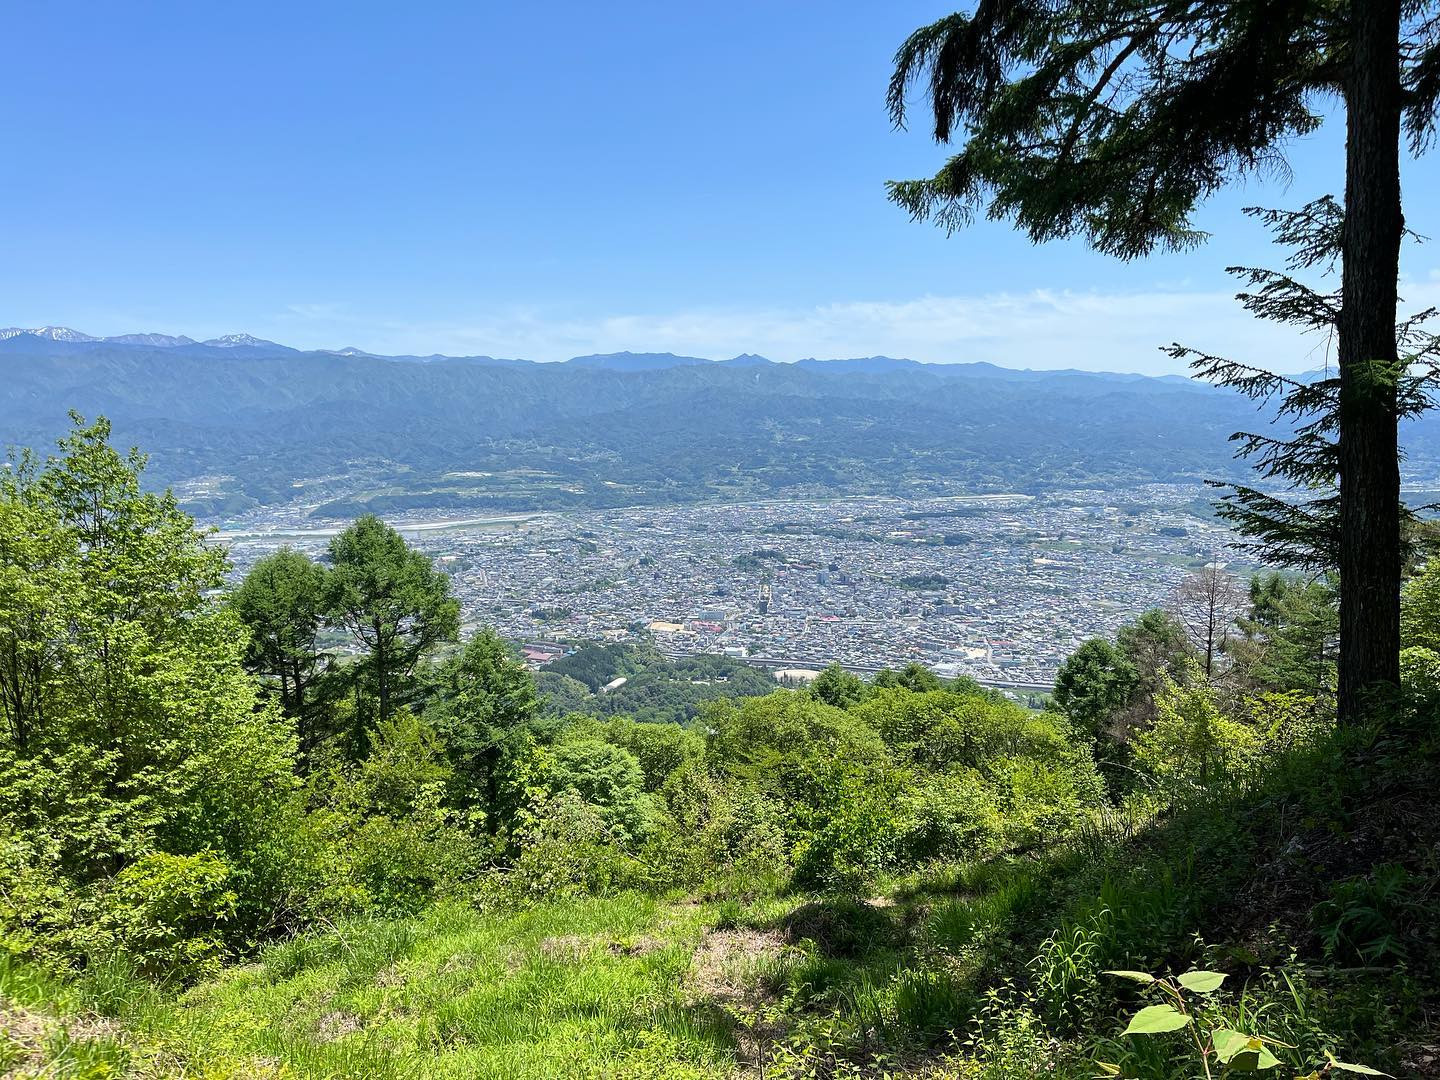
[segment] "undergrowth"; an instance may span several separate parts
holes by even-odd
[[[1133,804],[1119,827],[1101,817],[1062,844],[884,877],[864,895],[803,892],[778,879],[728,878],[690,898],[622,894],[540,902],[521,911],[442,903],[413,918],[344,921],[271,947],[249,963],[187,988],[157,986],[116,960],[63,984],[13,960],[0,965],[7,1028],[3,1064],[13,1075],[266,1077],[705,1077],[770,1076],[1092,1077],[1103,1061],[1130,1077],[1188,1076],[1195,1045],[1181,1034],[1123,1035],[1125,1019],[1146,1003],[1144,989],[1103,975],[1114,968],[1174,975],[1197,967],[1226,974],[1225,987],[1205,1003],[1207,1024],[1273,1040],[1274,1076],[1301,1076],[1333,1055],[1399,1076],[1435,1076],[1440,970],[1439,828],[1431,804],[1440,776],[1431,733],[1352,731],[1281,759],[1258,781],[1157,809]]]

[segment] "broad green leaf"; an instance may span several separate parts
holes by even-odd
[[[1120,1077],[1122,1074],[1120,1067],[1114,1064],[1096,1060],[1095,1064],[1101,1071],[1103,1075],[1113,1077]]]
[[[1150,1006],[1142,1009],[1133,1016],[1123,1034],[1149,1034],[1176,1031],[1190,1023],[1191,1019],[1168,1004]]]
[[[1227,977],[1225,973],[1201,970],[1193,970],[1180,975],[1177,980],[1182,987],[1193,992],[1202,993],[1211,993],[1218,989]]]
[[[1227,1063],[1238,1053],[1244,1050],[1253,1048],[1251,1036],[1229,1029],[1220,1028],[1212,1030],[1211,1041],[1217,1056],[1222,1063]]]
[[[1227,1029],[1213,1029],[1211,1036],[1211,1043],[1219,1060],[1234,1071],[1260,1071],[1272,1068],[1281,1063],[1266,1047],[1264,1039]]]
[[[1390,1077],[1392,1075],[1366,1066],[1339,1061],[1330,1056],[1329,1063],[1332,1068],[1347,1072],[1365,1075]]]
[[[1262,1071],[1277,1067],[1281,1062],[1268,1050],[1262,1046],[1257,1049],[1246,1049],[1235,1055],[1228,1064],[1229,1070],[1237,1072]]]
[[[1156,981],[1154,976],[1146,972],[1130,970],[1105,970],[1104,974],[1125,978],[1136,982],[1148,984]]]

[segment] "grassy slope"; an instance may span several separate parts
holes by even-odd
[[[189,992],[172,1008],[150,1010],[141,1020],[153,1039],[184,1050],[192,1063],[219,1074],[372,1077],[495,1077],[510,1080],[571,1075],[651,1075],[650,1063],[666,1062],[665,1077],[726,1076],[731,1061],[729,1028],[722,1015],[693,1003],[684,979],[708,915],[707,909],[626,896],[545,904],[516,915],[486,915],[461,907],[440,907],[410,920],[353,923],[271,949],[257,962]]]
[[[106,1078],[124,1074],[138,1058],[132,1041],[113,1020],[99,1014],[83,992],[74,986],[65,984],[33,966],[12,959],[8,954],[0,951],[0,1077]]]
[[[98,1054],[129,1043],[138,1075],[360,1077],[724,1077],[757,1073],[757,1058],[772,1060],[766,1075],[877,1076],[923,1067],[925,1076],[1024,1078],[1042,1069],[1057,1080],[1094,1076],[1096,1056],[1152,1077],[1183,1075],[1179,1039],[1118,1038],[1125,1016],[1145,1000],[1135,988],[1100,974],[1111,967],[1177,971],[1201,963],[1231,975],[1212,1022],[1257,1027],[1295,1046],[1280,1053],[1296,1075],[1333,1051],[1408,1076],[1440,1076],[1440,821],[1434,798],[1440,779],[1432,732],[1421,752],[1397,752],[1383,739],[1354,736],[1285,763],[1260,787],[1155,819],[1110,818],[1065,846],[961,867],[943,867],[882,883],[866,901],[739,892],[724,900],[656,900],[632,895],[545,903],[515,915],[444,906],[409,920],[360,922],[296,939],[175,999],[97,974],[78,993],[30,989],[30,999],[79,1016],[94,1008],[123,1016],[124,1035],[100,1038]],[[987,1064],[970,1065],[973,1040]],[[46,1075],[108,1075],[60,1069]]]

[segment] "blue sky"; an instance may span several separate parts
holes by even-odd
[[[154,330],[202,337],[242,330],[303,347],[513,355],[543,360],[628,348],[726,356],[749,350],[779,359],[884,353],[932,361],[988,360],[1012,366],[1171,370],[1156,346],[1177,338],[1295,370],[1323,360],[1325,343],[1255,328],[1231,301],[1224,265],[1278,259],[1237,209],[1250,202],[1290,206],[1339,187],[1339,125],[1292,148],[1290,181],[1254,181],[1215,200],[1198,219],[1215,237],[1200,251],[1122,264],[1068,242],[1036,248],[1001,223],[983,223],[955,237],[910,221],[884,199],[883,180],[929,174],[945,155],[923,132],[893,132],[883,102],[891,54],[909,30],[950,10],[946,4],[732,0],[724,3],[11,4],[0,94],[0,325],[66,324],[95,335]],[[1411,226],[1440,236],[1440,167],[1435,156],[1406,171]],[[1440,298],[1440,254],[1424,246],[1408,253],[1406,295],[1416,301]]]

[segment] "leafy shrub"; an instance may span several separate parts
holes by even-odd
[[[745,892],[789,870],[786,814],[777,800],[748,784],[728,783],[712,774],[701,759],[693,759],[668,776],[661,791],[657,826],[638,854],[655,876],[654,888],[694,887],[710,879],[733,878]]]
[[[570,791],[549,798],[529,810],[517,835],[521,852],[503,879],[501,899],[516,901],[586,895],[600,895],[630,886],[643,878],[643,869],[616,845],[613,831],[600,810]]]
[[[1421,709],[1433,710],[1436,702],[1440,700],[1440,652],[1425,646],[1411,646],[1402,650],[1400,659],[1403,685],[1412,698]]]
[[[712,732],[707,755],[712,769],[721,777],[748,782],[757,788],[793,799],[801,794],[807,783],[803,776],[808,765],[841,759],[859,764],[884,761],[887,757],[884,743],[872,726],[861,717],[811,698],[807,694],[779,691],[766,697],[720,702],[706,708],[703,721]]]
[[[237,897],[231,886],[233,870],[212,851],[182,856],[155,851],[121,870],[103,891],[101,924],[118,946],[135,961],[142,973],[191,976],[217,966],[225,945],[225,924],[235,916]]]
[[[632,754],[638,763],[644,776],[644,791],[652,793],[658,791],[669,777],[685,763],[700,760],[704,755],[704,740],[700,734],[673,723],[642,723],[623,717],[616,717],[599,725],[600,736],[607,742]]]
[[[77,962],[102,947],[105,939],[96,924],[93,895],[73,888],[60,870],[57,846],[42,836],[32,838],[0,835],[0,952],[33,957],[58,968]]]
[[[1255,1030],[1264,1022],[1262,1010],[1242,1005],[1237,1009],[1225,1009],[1217,996],[1228,976],[1222,972],[1194,969],[1173,977],[1158,977],[1142,971],[1121,970],[1105,972],[1150,987],[1157,1002],[1140,1008],[1131,1017],[1120,1038],[1142,1036],[1142,1042],[1170,1036],[1160,1054],[1147,1045],[1136,1059],[1124,1064],[1096,1061],[1103,1077],[1166,1077],[1192,1071],[1197,1061],[1206,1077],[1241,1072],[1262,1072],[1281,1066],[1285,1057],[1296,1067],[1311,1067],[1310,1077],[1328,1076],[1336,1072],[1376,1076],[1388,1075],[1366,1066],[1339,1061],[1327,1050],[1321,1063],[1298,1061],[1300,1047]]]
[[[1156,717],[1153,724],[1134,739],[1135,761],[1168,792],[1179,796],[1219,784],[1243,779],[1262,751],[1262,739],[1253,728],[1222,715],[1209,685],[1194,677],[1182,683],[1163,674],[1156,697]]]
[[[1001,759],[993,765],[1005,843],[1009,846],[1023,848],[1053,841],[1071,833],[1084,818],[1088,809],[1102,801],[1093,769],[1076,770],[1063,762],[1051,763],[1023,757]]]
[[[329,917],[372,909],[385,915],[413,912],[435,897],[455,892],[478,872],[484,848],[465,827],[464,816],[446,806],[445,797],[451,774],[443,744],[424,721],[403,709],[392,718],[377,725],[370,736],[370,754],[356,766],[342,759],[311,773],[306,786],[314,808],[299,826],[300,835],[291,850],[316,862],[310,865],[299,859],[291,872],[306,878],[320,893],[305,900],[309,913]]]
[[[900,776],[887,768],[841,759],[813,762],[802,773],[803,790],[794,807],[796,841],[794,856],[796,880],[809,887],[832,890],[858,889],[895,864],[901,837],[901,826],[894,809]]]
[[[617,842],[626,845],[640,841],[652,828],[653,802],[645,792],[645,778],[636,757],[626,750],[594,737],[566,738],[552,747],[540,782],[555,795],[572,795],[591,807]]]
[[[906,791],[900,798],[897,809],[903,828],[898,847],[903,860],[911,864],[937,860],[960,861],[977,858],[994,853],[1002,842],[1004,823],[993,789],[977,771],[963,767],[928,775],[924,781]]]
[[[941,769],[958,764],[982,769],[992,759],[1014,754],[1055,760],[1071,750],[1068,724],[1052,714],[1032,714],[1009,701],[949,690],[915,693],[893,689],[875,692],[868,701],[854,710],[855,715],[877,731],[898,759],[923,767]]]
[[[1241,701],[1238,711],[1245,723],[1261,737],[1268,757],[1314,747],[1329,733],[1334,730],[1334,718],[1313,695],[1298,691],[1262,693]]]

